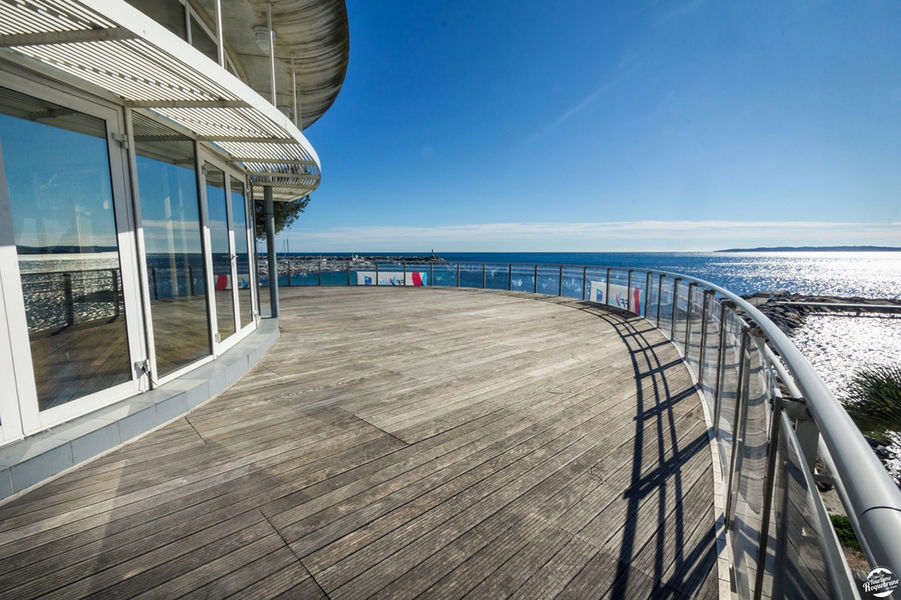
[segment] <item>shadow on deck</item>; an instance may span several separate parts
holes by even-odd
[[[674,347],[646,321],[569,299],[476,290],[352,288],[283,289],[281,339],[264,360],[237,384],[187,416],[0,507],[0,598],[154,597],[351,598],[561,598],[716,597],[712,469],[700,398]]]

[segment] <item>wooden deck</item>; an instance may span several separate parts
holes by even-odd
[[[700,400],[674,348],[646,320],[619,316],[573,300],[478,290],[350,287],[282,289],[281,339],[260,365],[225,393],[176,422],[0,507],[0,598],[244,598],[712,598],[717,596],[711,455]]]

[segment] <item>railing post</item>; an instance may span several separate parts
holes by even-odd
[[[645,289],[644,300],[645,298],[643,316],[647,319],[648,312],[648,308],[650,300],[650,291],[651,273],[647,271],[646,276]]]
[[[582,288],[582,292],[581,297],[583,301],[586,299],[587,271],[587,267],[583,267]]]
[[[293,262],[290,258],[286,257],[287,283],[288,287],[291,287],[293,284],[292,280],[293,278],[292,268]]]
[[[737,482],[736,477],[737,463],[740,457],[744,441],[744,435],[739,436],[739,432],[744,426],[743,414],[746,410],[747,390],[749,383],[749,371],[746,367],[745,355],[749,337],[749,327],[743,325],[742,329],[739,356],[739,369],[736,390],[736,398],[731,437],[732,444],[730,461],[724,523],[728,530],[732,515],[732,501],[737,490]]]
[[[347,286],[351,286],[351,274],[350,263],[348,262],[346,266],[346,272]]]
[[[659,330],[660,324],[660,315],[662,303],[662,285],[665,274],[661,273],[658,278],[657,306],[656,315],[656,326]]]
[[[687,296],[687,311],[686,316],[685,339],[685,358],[687,362],[690,355],[690,347],[692,312],[693,305],[692,302],[692,293],[693,289],[698,284],[691,282],[688,287]]]
[[[482,265],[482,289],[484,289],[487,287],[486,282],[486,265],[484,262]]]
[[[156,267],[151,267],[151,281],[153,293],[153,299],[159,299],[158,287],[157,282]]]
[[[679,283],[681,280],[680,276],[673,279],[673,298],[672,302],[670,339],[675,341],[675,330],[676,316],[678,300],[678,289]]]
[[[460,287],[461,283],[460,265],[458,262],[456,265],[456,287]]]
[[[611,269],[607,267],[606,271],[605,284],[606,287],[605,292],[605,304],[609,306],[610,304],[609,299],[610,301],[610,279]]]
[[[733,305],[731,301],[725,300],[721,304],[721,311],[719,323],[719,336],[715,391],[714,398],[714,436],[718,438],[720,419],[722,390],[724,377],[723,370],[725,358],[725,319],[727,310],[731,310]]]
[[[561,264],[559,268],[558,283],[558,296],[562,296],[563,286],[563,267]]]
[[[375,286],[379,286],[379,265],[377,261],[375,263]]]
[[[776,461],[779,442],[782,406],[782,400],[778,393],[774,399],[769,438],[767,452],[767,460],[764,483],[763,505],[761,513],[761,522],[758,543],[758,551],[754,592],[754,600],[760,600],[762,596],[763,577],[765,572],[768,543],[768,530],[773,498]]]
[[[701,336],[699,352],[698,373],[698,385],[703,395],[703,380],[705,368],[708,325],[708,305],[714,293],[712,290],[704,290],[702,304],[702,319]]]
[[[193,274],[193,270],[191,266],[189,266],[188,269],[189,286],[190,294],[193,297],[195,294],[195,286]]]
[[[508,290],[512,292],[512,264],[508,264]]]
[[[788,471],[790,462],[783,457],[779,466],[780,478],[784,478],[785,482],[782,488],[782,495],[780,505],[782,509],[777,512],[776,530],[774,534],[775,541],[774,560],[774,565],[785,565],[789,562],[787,558],[788,550],[788,512],[786,508],[789,504],[789,490],[788,479],[791,475]],[[785,598],[784,584],[786,568],[776,568],[773,577],[771,593],[771,598]]]
[[[322,284],[322,267],[321,260],[318,264],[318,281],[317,285],[321,286]]]
[[[119,299],[120,292],[119,290],[118,273],[116,269],[110,270],[112,281],[114,313],[117,318],[120,314]]]
[[[534,267],[534,288],[533,292],[537,294],[538,288],[538,266],[537,263]]]
[[[430,286],[434,286],[434,267],[433,263],[430,262],[429,267],[429,281],[428,285]]]
[[[803,414],[798,416],[795,422],[795,434],[809,472],[815,474],[818,447],[820,438],[820,433],[819,428],[807,409],[805,408]]]
[[[74,325],[74,305],[72,284],[71,277],[71,273],[63,273],[64,292],[65,310],[65,317],[67,326],[71,326]]]
[[[406,286],[407,272],[407,265],[405,260],[403,263],[403,285]]]
[[[627,276],[627,307],[629,306],[632,298],[632,276],[633,270],[629,268]],[[638,307],[636,307],[636,315],[638,310]]]

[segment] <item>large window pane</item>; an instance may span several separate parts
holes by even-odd
[[[235,253],[237,257],[237,279],[236,284],[239,296],[240,323],[243,328],[252,321],[253,310],[251,293],[252,277],[252,266],[250,260],[249,246],[247,240],[247,226],[246,203],[244,188],[244,183],[234,177],[230,177],[232,211],[234,226]]]
[[[221,341],[235,332],[233,294],[232,296],[231,267],[225,177],[223,171],[206,162],[206,189],[214,280],[218,330]]]
[[[146,263],[157,370],[160,377],[211,353],[195,162],[193,142],[187,139],[179,140],[177,133],[139,114],[134,114],[135,147],[146,255]]]
[[[0,90],[0,139],[18,255],[39,407],[41,411],[129,380],[131,376],[111,180],[105,121],[69,109],[5,90]]]

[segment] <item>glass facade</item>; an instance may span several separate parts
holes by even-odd
[[[19,266],[39,409],[45,410],[130,380],[131,374],[120,261],[106,125],[102,119],[15,92],[0,89],[0,143]]]
[[[163,376],[212,353],[207,303],[200,217],[200,202],[197,186],[194,142],[137,113],[134,117],[135,150],[146,259],[146,285],[149,292],[157,374]]]
[[[231,202],[237,267],[237,276],[236,285],[239,297],[239,304],[240,324],[242,328],[253,321],[253,311],[251,286],[254,280],[252,264],[248,240],[247,202],[244,183],[235,177],[230,177]]]
[[[225,173],[210,163],[205,163],[206,197],[208,211],[213,274],[215,291],[216,318],[220,342],[236,332],[235,319],[234,298],[232,288],[232,266],[229,230],[227,198],[225,184]]]

